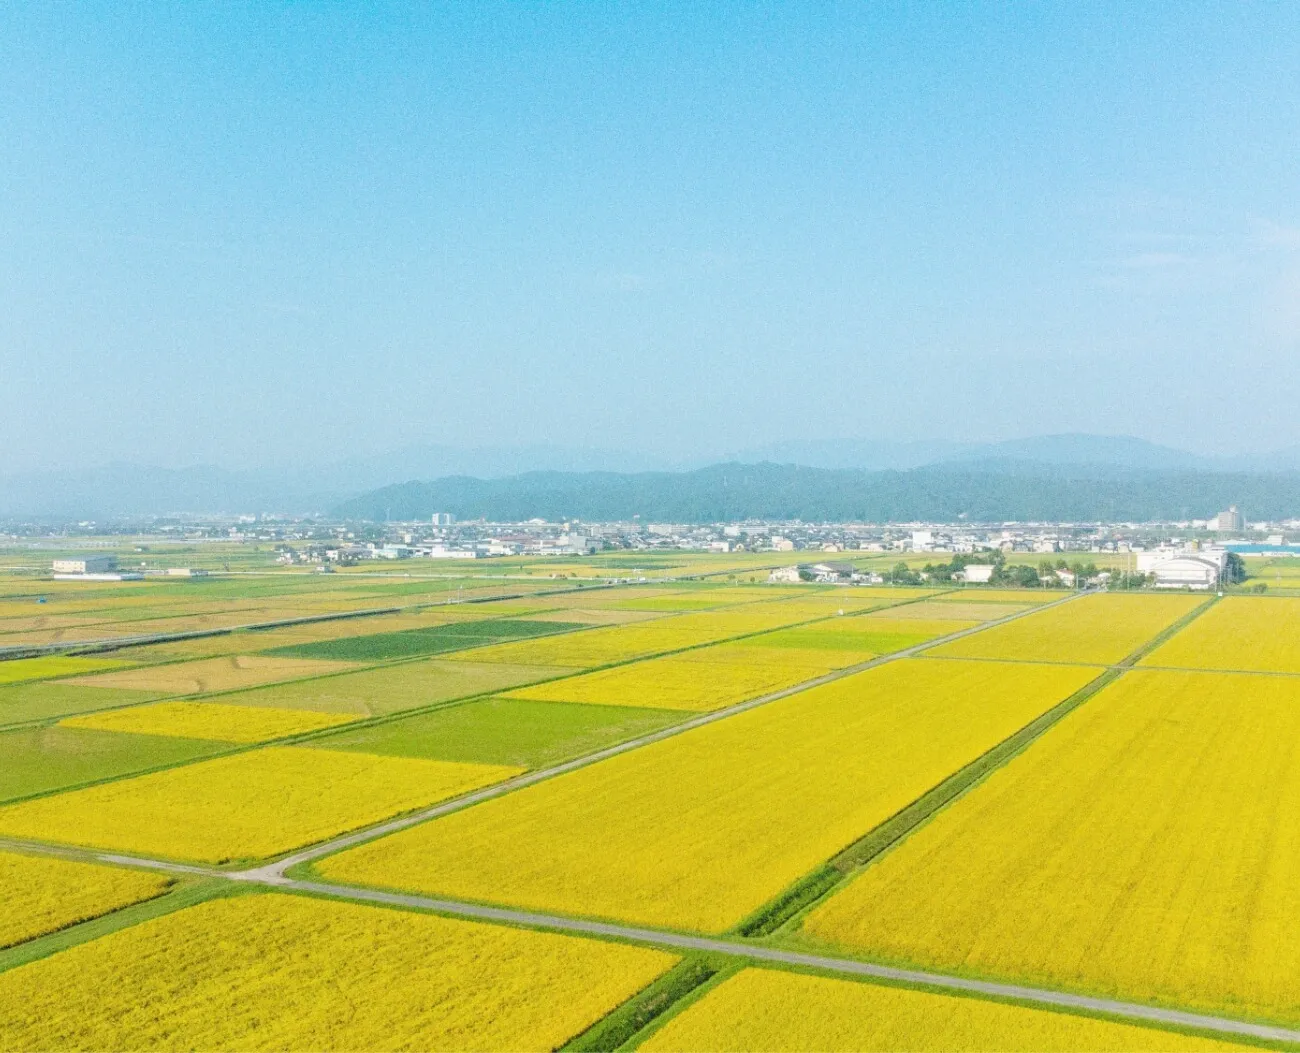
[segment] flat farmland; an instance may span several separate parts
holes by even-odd
[[[293,747],[267,747],[52,796],[42,797],[0,808],[0,835],[60,842],[141,855],[211,863],[268,857],[496,782],[523,770],[506,766],[466,764]]]
[[[1295,910],[1300,860],[1300,679],[1220,673],[1137,671],[1128,673],[1062,720],[1031,747],[904,841],[807,917],[805,936],[877,959],[1246,1017],[1300,1023],[1300,919]]]
[[[317,867],[326,878],[714,933],[734,925],[813,868],[943,779],[1094,678],[1094,669],[904,660],[838,681],[560,776],[323,860]]]
[[[583,623],[518,619],[480,619],[448,623],[427,628],[416,628],[395,632],[345,637],[331,640],[280,647],[267,653],[301,659],[328,659],[346,661],[371,662],[422,656],[559,633],[569,630],[587,628]]]
[[[0,801],[46,793],[86,783],[140,773],[147,770],[202,758],[230,748],[226,743],[152,735],[129,734],[54,725],[23,727],[0,732]]]
[[[831,670],[831,663],[812,665],[791,661],[739,663],[671,655],[510,691],[507,697],[530,700],[703,711],[717,709],[811,680]]]
[[[144,701],[156,697],[153,692],[141,691],[131,692],[113,688],[95,688],[71,684],[64,681],[39,681],[0,687],[0,726],[55,719],[63,716]]]
[[[314,711],[233,705],[213,702],[161,702],[65,718],[61,723],[64,727],[96,729],[106,731],[241,743],[257,743],[350,723],[356,717]]]
[[[1142,665],[1206,669],[1300,673],[1300,599],[1276,597],[1226,597],[1143,659]]]
[[[171,883],[167,876],[60,859],[0,851],[0,949],[162,894]]]
[[[456,699],[498,691],[572,672],[564,667],[517,666],[503,663],[480,663],[425,660],[365,670],[303,682],[287,683],[244,691],[225,697],[225,701],[244,706],[257,706],[367,716],[386,715]]]
[[[1185,595],[1118,594],[1104,593],[1085,596],[941,646],[932,651],[935,656],[1031,661],[1102,664],[1118,663],[1179,619],[1206,603],[1204,597]]]
[[[505,697],[480,699],[390,721],[349,729],[311,740],[313,748],[350,750],[366,753],[535,768],[551,764],[671,725],[683,719],[685,715],[671,710],[549,702],[537,702]]]
[[[553,1050],[600,1018],[674,964],[675,957],[659,951],[344,903],[270,893],[212,900],[146,922],[0,974],[0,1048],[281,1050],[286,1049]]]
[[[455,656],[455,660],[490,661],[584,668],[628,660],[770,630],[803,622],[834,617],[837,609],[828,603],[795,601],[748,604],[725,611],[680,614],[646,623],[597,629],[554,639],[526,641],[461,652]],[[896,597],[893,592],[884,592],[859,601],[866,606],[886,604]]]
[[[88,658],[69,656],[52,656],[0,662],[0,685],[5,685],[56,678],[71,677],[104,670],[121,669],[126,663],[119,660]]]
[[[674,1017],[637,1048],[657,1053],[795,1051],[935,1051],[1074,1051],[1078,1053],[1148,1051],[1246,1049],[1251,1047],[1096,1018],[964,997],[765,969],[744,969]]]
[[[270,683],[345,671],[356,667],[344,662],[268,657],[257,655],[235,655],[225,657],[141,667],[76,678],[71,683],[94,688],[108,688],[151,693],[157,696],[182,695],[228,691]]]

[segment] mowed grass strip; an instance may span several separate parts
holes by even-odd
[[[52,656],[6,661],[0,661],[0,686],[60,677],[70,677],[103,670],[120,669],[127,663],[117,660],[69,656]]]
[[[913,1051],[980,1053],[989,1050],[1018,1051],[1070,1051],[1074,1053],[1250,1049],[1230,1042],[1066,1013],[940,993],[752,967],[732,976],[674,1017],[636,1048],[657,1053],[751,1053],[755,1051],[826,1051],[830,1053]]]
[[[17,728],[0,733],[0,802],[45,793],[78,785],[137,773],[151,769],[198,759],[229,749],[227,743],[149,735],[129,735],[113,732],[54,725]]]
[[[0,851],[0,948],[8,947],[161,894],[170,886],[170,879],[160,875],[54,858]]]
[[[498,697],[478,700],[394,720],[343,731],[312,741],[313,747],[351,750],[365,753],[538,768],[660,729],[684,718],[679,713],[662,710],[532,701]]]
[[[519,773],[523,769],[506,766],[467,764],[292,747],[263,748],[0,808],[0,834],[74,844],[141,855],[213,863],[268,857],[443,800]]]
[[[108,731],[241,743],[263,742],[349,723],[358,718],[352,715],[322,713],[313,711],[236,705],[212,702],[162,702],[64,718],[61,724],[65,727],[89,728]]]
[[[318,869],[332,879],[713,933],[734,925],[806,873],[947,776],[1095,677],[1095,670],[1045,665],[1010,668],[990,663],[940,663],[917,660],[892,663],[615,757],[326,859]]]
[[[1240,1016],[1300,1022],[1300,918],[1295,909],[1300,863],[1300,680],[1226,673],[1130,672],[1062,720],[1024,753],[914,833],[806,919],[806,936],[879,959]]]
[[[157,695],[185,695],[233,690],[269,683],[309,677],[346,670],[350,665],[337,662],[268,657],[257,655],[233,655],[188,662],[183,662],[125,670],[78,678],[72,683],[92,687],[151,692]]]
[[[408,629],[398,632],[359,636],[285,646],[266,652],[271,655],[354,661],[376,661],[430,655],[507,641],[525,639],[585,628],[584,623],[519,619],[496,619],[450,623],[429,628]]]
[[[1300,673],[1300,599],[1280,598],[1226,597],[1144,658],[1143,665],[1225,670],[1245,670],[1267,672]]]
[[[212,900],[144,922],[0,974],[0,1047],[7,1049],[416,1050],[552,1050],[592,1024],[676,963],[674,956],[655,950],[318,899],[267,893]]]
[[[934,648],[935,656],[1077,663],[1112,664],[1119,662],[1182,617],[1206,602],[1205,598],[1181,594],[1171,595],[1106,593],[1085,596]]]

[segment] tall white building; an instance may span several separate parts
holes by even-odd
[[[1244,517],[1234,504],[1228,510],[1219,512],[1208,524],[1208,529],[1218,532],[1237,533],[1245,529]]]

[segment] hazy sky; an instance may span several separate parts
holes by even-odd
[[[1126,433],[1211,453],[1300,443],[1300,8],[1293,4],[469,4],[434,5],[8,3],[0,16],[0,471],[116,460],[244,466],[425,443],[590,445],[680,455],[796,438],[996,439],[1058,431]]]

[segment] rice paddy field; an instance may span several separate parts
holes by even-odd
[[[1139,1050],[1300,1046],[1300,600],[1280,594],[1070,593],[1042,590],[768,585],[761,554],[617,553],[575,560],[512,560],[431,577],[350,569],[323,576],[272,570],[237,544],[183,553],[211,577],[80,584],[13,575],[0,598],[0,1049]],[[861,975],[862,966],[909,970],[905,978]],[[183,552],[141,551],[152,567]],[[1020,985],[1011,997],[978,983]],[[613,575],[647,580],[604,588]]]

